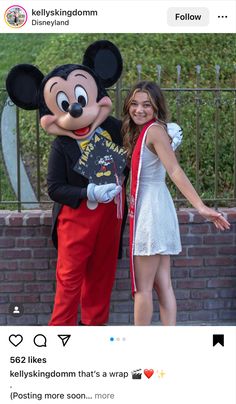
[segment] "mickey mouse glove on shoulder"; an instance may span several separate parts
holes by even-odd
[[[118,186],[114,183],[102,185],[96,185],[93,183],[88,184],[87,193],[88,200],[92,202],[107,203],[113,200],[115,196],[119,194],[121,192],[122,188],[119,184]]]

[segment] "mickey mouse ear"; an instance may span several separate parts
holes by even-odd
[[[19,107],[28,110],[38,109],[38,91],[44,76],[35,66],[28,64],[20,64],[12,68],[7,77],[6,82],[6,87],[9,95],[12,101]]]
[[[109,87],[116,83],[121,75],[123,66],[122,58],[120,53],[118,49],[112,42],[105,40],[95,42],[88,47],[84,55],[83,65],[87,66],[96,72],[100,79],[104,87]]]

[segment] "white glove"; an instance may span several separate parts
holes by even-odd
[[[172,139],[172,141],[171,145],[174,151],[178,148],[182,141],[183,136],[182,134],[183,132],[181,128],[178,124],[174,123],[167,123],[167,131],[169,135]]]
[[[113,200],[115,196],[119,194],[121,192],[122,188],[119,184],[118,186],[114,183],[102,185],[95,185],[94,183],[90,183],[87,188],[87,194],[88,200],[92,202],[107,203]]]

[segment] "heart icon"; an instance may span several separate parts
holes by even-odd
[[[9,339],[10,343],[16,347],[23,341],[23,339],[22,335],[18,334],[17,335],[13,334],[9,336]]]
[[[154,370],[152,369],[145,369],[144,372],[145,375],[148,379],[151,378],[154,373]]]

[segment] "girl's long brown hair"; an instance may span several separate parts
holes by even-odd
[[[132,101],[134,97],[137,92],[145,92],[147,93],[154,111],[156,118],[166,127],[167,115],[167,109],[165,99],[161,91],[159,86],[154,82],[146,81],[141,81],[136,84],[130,91],[125,100],[123,110],[123,121],[122,126],[123,144],[127,152],[127,157],[130,161],[136,142],[140,133],[140,130],[130,117],[129,113],[129,109]]]

